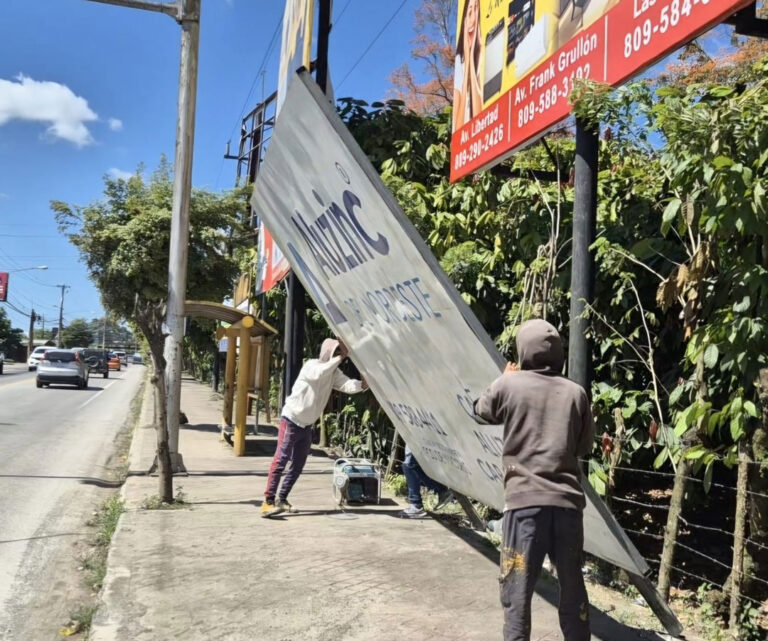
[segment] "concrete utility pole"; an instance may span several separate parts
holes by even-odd
[[[60,288],[61,292],[59,310],[59,323],[56,342],[57,342],[57,347],[61,348],[61,337],[63,326],[63,310],[65,290],[70,286],[63,284],[55,286]]]
[[[184,329],[189,227],[189,205],[190,201],[199,47],[200,0],[178,0],[174,3],[164,4],[139,0],[89,0],[101,3],[160,12],[172,16],[182,27],[179,84],[171,232],[169,259],[169,284],[165,328],[168,333],[165,346],[167,405],[167,422],[172,470],[176,472],[186,472],[178,447],[182,358],[182,344]]]
[[[30,314],[30,321],[28,337],[28,342],[27,359],[29,359],[34,349],[34,322],[41,317],[37,316],[33,308]]]

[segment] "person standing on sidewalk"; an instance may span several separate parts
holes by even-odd
[[[590,641],[589,604],[582,573],[583,529],[582,512],[586,504],[581,484],[581,471],[578,457],[591,451],[594,440],[594,424],[587,393],[581,386],[561,376],[564,359],[562,344],[557,330],[545,320],[526,321],[519,329],[516,340],[520,367],[510,362],[503,375],[496,379],[474,404],[477,422],[503,425],[503,462],[505,490],[505,501],[500,569],[500,591],[504,614],[504,641],[529,641],[531,630],[531,599],[546,554],[556,568],[560,586],[559,619],[565,641]]]
[[[421,495],[422,486],[436,493],[438,498],[435,510],[440,509],[454,498],[452,491],[428,476],[423,470],[407,444],[405,448],[405,459],[402,465],[408,491],[409,507],[399,513],[402,518],[422,518],[426,516]]]
[[[322,344],[319,358],[309,360],[304,364],[282,409],[276,451],[270,467],[265,495],[260,511],[261,517],[270,517],[293,509],[287,498],[302,471],[311,448],[312,440],[312,426],[320,417],[334,389],[349,394],[356,394],[368,388],[365,381],[350,379],[337,369],[348,353],[346,346],[341,340],[325,339]],[[290,466],[283,479],[283,473],[289,462]]]

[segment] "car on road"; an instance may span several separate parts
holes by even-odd
[[[118,356],[122,364],[127,365],[128,363],[127,359],[127,355],[125,351],[124,351],[117,350],[113,353]]]
[[[143,364],[143,358],[141,354],[137,352],[132,355],[132,361],[130,361],[134,364]]]
[[[108,369],[110,370],[121,371],[121,362],[119,356],[111,352],[108,357],[109,358],[108,363]]]
[[[39,388],[53,384],[73,385],[81,389],[88,389],[89,368],[79,353],[73,350],[59,349],[52,349],[45,352],[37,365],[36,386]]]
[[[28,360],[28,365],[29,371],[33,371],[37,368],[38,364],[42,357],[47,351],[52,350],[57,348],[49,346],[39,346],[34,349]]]
[[[89,368],[91,373],[102,374],[104,379],[109,377],[109,359],[107,350],[85,348],[76,350]]]

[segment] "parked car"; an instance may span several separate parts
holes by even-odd
[[[132,356],[132,363],[135,364],[143,364],[143,358],[141,354],[139,353],[134,353]],[[1,369],[0,372],[1,374]]]
[[[79,353],[72,350],[52,349],[46,351],[40,360],[37,366],[36,386],[39,388],[53,384],[60,384],[73,385],[84,390],[88,387],[89,369]]]
[[[76,350],[89,368],[91,373],[102,374],[104,379],[109,377],[109,362],[108,353],[106,350],[96,349],[83,349],[81,350]]]
[[[110,370],[121,371],[121,362],[119,356],[113,353],[109,353],[108,368]]]
[[[42,357],[46,352],[57,348],[49,346],[39,346],[34,349],[28,360],[28,365],[29,371],[33,371],[37,368],[38,364]]]
[[[122,364],[127,365],[128,361],[127,360],[127,355],[125,351],[121,351],[117,350],[113,353],[118,356]]]

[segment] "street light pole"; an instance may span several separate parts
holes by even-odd
[[[190,201],[198,66],[200,13],[201,0],[178,0],[173,3],[160,3],[141,0],[89,0],[95,2],[164,13],[174,18],[182,26],[175,157],[169,267],[168,297],[165,324],[165,329],[168,333],[165,344],[168,446],[170,451],[172,472],[186,472],[178,447],[182,359],[182,345],[184,330],[189,228],[189,205]]]

